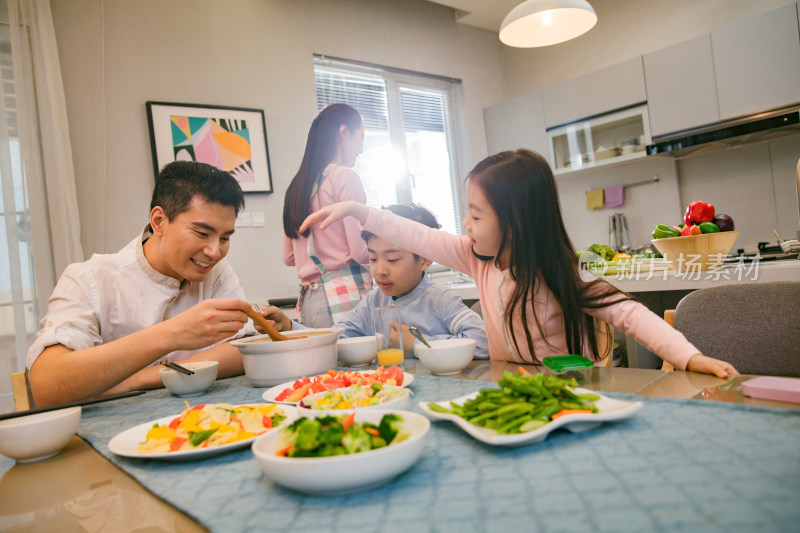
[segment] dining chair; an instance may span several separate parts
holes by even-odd
[[[13,397],[16,411],[21,411],[31,409],[34,405],[29,385],[28,386],[26,371],[13,373],[11,374]]]
[[[665,319],[668,323],[674,317],[673,326],[678,330],[705,355],[729,362],[741,373],[800,377],[800,350],[797,345],[800,338],[800,282],[765,282],[748,284],[734,284],[697,290],[682,298],[673,313],[665,310]],[[666,363],[661,369],[671,369]]]

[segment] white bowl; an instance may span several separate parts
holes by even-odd
[[[409,406],[411,393],[410,389],[404,387],[389,385],[384,385],[382,389],[394,391],[401,396],[393,400],[378,404],[367,406],[353,408],[331,409],[316,409],[306,406],[306,401],[311,401],[323,397],[329,393],[345,393],[349,390],[354,389],[358,386],[353,386],[334,390],[336,391],[325,391],[307,396],[297,403],[297,407],[299,416],[313,417],[331,415],[337,415],[349,413],[353,411],[370,410],[403,409]]]
[[[197,396],[203,393],[213,384],[217,377],[219,365],[218,361],[202,361],[182,363],[176,362],[190,370],[194,371],[194,375],[187,375],[172,369],[165,367],[161,368],[159,371],[164,386],[172,393],[178,396],[185,397]]]
[[[452,375],[457,374],[472,362],[477,342],[473,339],[442,339],[430,341],[431,349],[423,344],[417,344],[415,348],[417,356],[425,367],[437,375]]]
[[[344,328],[325,328],[323,329],[307,329],[282,333],[289,337],[301,337],[290,340],[274,342],[266,335],[236,339],[230,343],[242,352],[245,375],[252,385],[256,387],[277,385],[304,376],[312,376],[324,372],[337,366],[337,339]]]
[[[384,414],[392,412],[402,416],[404,427],[412,433],[409,438],[399,443],[375,450],[352,454],[329,457],[309,458],[293,458],[277,456],[275,452],[279,436],[279,431],[272,431],[257,439],[252,446],[252,450],[267,478],[276,483],[304,493],[319,495],[338,495],[370,489],[386,483],[411,467],[418,460],[425,446],[431,424],[426,417],[409,411],[359,410],[355,414],[355,422],[370,422],[377,425]]]
[[[54,456],[72,439],[78,427],[82,410],[80,406],[68,408],[9,419],[0,422],[0,453],[21,463],[31,462]]]
[[[337,343],[338,357],[343,364],[353,367],[360,367],[365,366],[377,357],[377,344],[375,336],[364,336],[362,337],[354,337],[339,339]]]

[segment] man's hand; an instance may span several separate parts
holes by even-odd
[[[713,374],[720,378],[726,378],[730,375],[737,375],[738,371],[730,364],[724,361],[702,355],[703,354],[697,354],[690,359],[687,365],[687,370],[700,373]]]
[[[344,201],[324,207],[308,216],[297,231],[302,233],[315,224],[319,224],[319,229],[323,230],[330,226],[332,223],[348,216],[354,216],[362,225],[365,223],[369,210],[366,205],[353,201]]]
[[[247,302],[237,299],[212,299],[203,301],[184,312],[162,323],[168,330],[171,340],[170,345],[166,347],[168,352],[178,350],[190,350],[204,348],[234,335],[246,324],[248,319],[246,311],[252,307]]]
[[[268,306],[266,307],[260,307],[260,313],[273,324],[276,330],[280,332],[285,331],[291,331],[293,327],[291,319],[276,306]],[[254,322],[257,331],[263,334],[267,332],[262,330],[260,326]]]

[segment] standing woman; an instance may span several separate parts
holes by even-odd
[[[361,265],[368,264],[368,254],[365,242],[360,235],[361,228],[357,220],[351,218],[337,222],[324,232],[315,227],[300,234],[299,227],[307,216],[323,207],[345,200],[351,200],[365,204],[366,196],[360,177],[351,169],[363,148],[364,136],[363,120],[357,110],[346,104],[337,103],[325,107],[313,121],[309,132],[302,163],[286,192],[283,212],[284,236],[282,249],[284,264],[295,267],[300,281],[300,292],[296,309],[303,325],[315,328],[331,326],[339,317],[356,306],[363,296],[372,289],[372,280],[368,268]]]

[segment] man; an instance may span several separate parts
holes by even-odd
[[[244,206],[243,194],[236,180],[227,173],[209,165],[193,162],[175,162],[165,166],[157,178],[152,198],[149,223],[142,233],[117,254],[95,255],[86,262],[73,264],[65,269],[50,299],[47,313],[27,356],[31,391],[38,406],[52,405],[96,396],[161,386],[157,362],[166,361],[216,360],[220,362],[219,377],[225,377],[243,373],[241,354],[225,340],[243,335],[249,307],[237,277],[225,259],[238,213]]]

